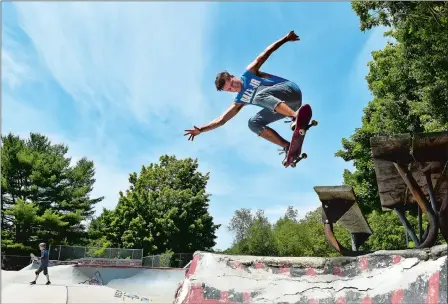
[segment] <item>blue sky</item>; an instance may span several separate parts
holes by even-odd
[[[75,160],[85,156],[95,162],[97,181],[92,195],[107,197],[96,208],[113,208],[117,203],[118,191],[128,189],[128,174],[140,170],[141,166],[157,161],[161,154],[198,158],[201,171],[212,174],[207,190],[212,194],[210,212],[222,227],[218,233],[217,248],[224,249],[230,245],[233,236],[225,228],[235,210],[241,208],[263,209],[272,222],[283,215],[288,205],[296,206],[301,216],[320,205],[312,186],[341,184],[343,169],[353,167],[333,155],[341,146],[341,138],[349,136],[361,122],[362,109],[371,98],[364,78],[371,51],[385,47],[384,29],[377,29],[364,33],[359,30],[359,22],[348,2],[219,3],[215,2],[168,3],[136,2],[131,3],[105,2],[38,2],[6,3],[2,2],[2,133],[12,132],[26,137],[31,132],[43,132],[55,142],[63,142],[69,146],[69,154]],[[247,120],[261,108],[253,106],[246,107],[232,120],[219,129],[199,135],[191,143],[183,135],[185,129],[203,125],[220,115],[232,101],[232,93],[215,91],[214,82],[216,74],[225,69],[238,75],[267,46],[292,30],[301,37],[300,41],[286,44],[269,58],[261,70],[295,81],[302,89],[304,102],[313,107],[313,118],[319,120],[319,126],[310,131],[303,147],[309,157],[294,169],[281,167],[282,155],[278,155],[277,147],[252,134],[247,125]],[[289,126],[281,121],[271,125],[283,136],[290,138]]]

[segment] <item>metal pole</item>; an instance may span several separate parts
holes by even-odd
[[[406,245],[405,249],[406,248],[407,249],[409,245],[409,236],[405,228]]]
[[[419,206],[417,207],[418,209],[418,221],[419,233],[419,237],[421,243],[423,240],[422,222],[422,212]]]
[[[61,245],[59,245],[59,252],[58,257],[58,261],[60,261],[61,249]]]
[[[426,198],[423,192],[406,166],[400,164],[394,163],[394,165],[397,170],[406,184],[412,195],[422,210],[427,215],[429,224],[429,230],[427,238],[421,243],[420,248],[425,248],[430,247],[435,244],[439,227],[437,218],[435,212]]]
[[[433,185],[430,172],[426,172],[425,175],[426,181],[427,181],[429,197],[430,197],[430,200],[432,207],[437,214],[438,210],[438,209],[436,197],[434,191]]]
[[[405,212],[403,208],[402,210],[402,207],[397,207],[394,209],[398,216],[401,222],[405,229],[407,236],[410,236],[413,241],[414,242],[416,247],[420,246],[421,243],[415,234],[413,229],[411,225],[407,219],[404,213]]]

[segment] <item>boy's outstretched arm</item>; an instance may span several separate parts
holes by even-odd
[[[277,50],[281,46],[285,43],[289,41],[295,41],[299,40],[299,37],[293,32],[295,31],[290,31],[289,33],[280,39],[276,41],[267,47],[253,62],[248,65],[246,69],[255,74],[258,73],[258,72],[260,68],[273,52]]]
[[[228,121],[234,117],[242,108],[245,104],[240,104],[233,102],[231,106],[220,116],[211,122],[206,125],[199,128],[195,126],[194,125],[194,129],[186,130],[184,136],[186,135],[190,135],[188,139],[189,140],[193,141],[195,136],[200,134],[200,133],[209,131],[217,128],[223,125]]]

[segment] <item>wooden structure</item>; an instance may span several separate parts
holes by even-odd
[[[359,251],[360,246],[362,246],[372,233],[372,231],[358,204],[352,186],[316,186],[314,189],[322,203],[322,217],[326,239],[338,252],[345,256],[353,256],[365,254],[366,252]],[[337,221],[351,233],[352,243],[352,249],[350,250],[341,245],[337,240],[333,232],[333,226]]]
[[[440,227],[444,237],[448,242],[448,131],[443,132],[415,134],[402,134],[395,136],[384,136],[372,137],[370,140],[382,209],[396,211],[402,223],[418,248],[425,248],[434,245]],[[405,216],[405,210],[418,209],[420,232],[418,238]],[[429,224],[425,232],[422,231],[422,211],[426,214]]]

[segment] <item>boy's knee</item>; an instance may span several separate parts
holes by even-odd
[[[248,126],[251,131],[258,135],[264,130],[265,126],[257,117],[251,117],[248,122]]]

